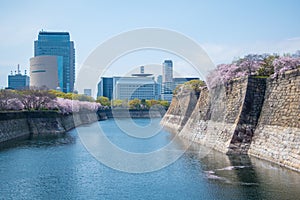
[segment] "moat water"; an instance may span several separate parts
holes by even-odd
[[[224,154],[201,147],[197,144],[193,145],[178,159],[172,164],[157,171],[145,173],[129,173],[116,170],[104,165],[92,156],[81,142],[77,132],[84,133],[85,130],[89,130],[89,134],[98,134],[90,131],[100,125],[111,142],[128,151],[138,152],[153,151],[162,147],[172,141],[173,135],[167,131],[163,130],[151,138],[142,140],[125,135],[118,127],[113,120],[106,120],[74,129],[62,136],[38,138],[16,142],[0,149],[0,199],[202,199],[206,200],[217,199],[257,200],[262,199],[300,199],[300,173],[295,172],[265,161],[246,156],[229,157]],[[148,124],[150,119],[135,119],[135,123],[143,126]],[[179,149],[184,145],[183,141],[177,143]],[[159,124],[159,118],[154,122]]]

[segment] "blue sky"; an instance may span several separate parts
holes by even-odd
[[[90,0],[66,1],[58,0],[46,1],[36,1],[0,0],[0,88],[7,86],[7,75],[20,63],[22,71],[29,68],[29,58],[33,56],[33,41],[37,39],[38,32],[42,29],[50,31],[69,31],[72,39],[75,43],[76,51],[76,67],[79,68],[90,53],[100,44],[111,37],[123,32],[145,27],[155,27],[173,30],[181,33],[191,38],[201,45],[215,64],[230,62],[235,57],[240,57],[249,53],[293,52],[300,48],[300,11],[300,1],[296,0],[277,1],[273,0],[252,0],[247,1],[237,0],[217,1],[213,0],[207,1],[192,0],[188,1],[156,0],[146,1],[120,0],[94,1]],[[145,59],[125,58],[117,65],[138,65],[150,63],[162,63],[165,53],[160,56],[145,56]],[[184,68],[185,63],[175,58],[174,67]]]

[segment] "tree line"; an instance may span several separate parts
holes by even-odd
[[[89,111],[96,111],[101,108],[101,104],[96,102],[90,97],[83,95],[74,94],[66,93],[66,94],[58,91],[41,89],[37,88],[32,88],[28,90],[0,90],[0,111],[13,111],[28,110],[32,111],[37,110],[56,110],[64,114],[68,114],[76,112]]]
[[[123,100],[118,99],[114,100],[109,100],[109,98],[102,96],[101,96],[97,98],[96,102],[100,103],[103,107],[104,105],[106,109],[113,108],[118,108],[135,109],[140,110],[144,109],[145,110],[156,107],[160,107],[162,106],[166,109],[168,109],[169,105],[169,102],[167,101],[161,100],[157,100],[151,99],[153,100],[137,99],[137,98],[130,100],[127,99]]]

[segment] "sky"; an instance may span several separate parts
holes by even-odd
[[[249,1],[233,0],[221,1],[211,0],[207,1],[195,0],[156,0],[146,1],[128,0],[124,1],[110,0],[104,1],[88,0],[66,1],[58,0],[45,1],[28,0],[24,1],[14,0],[0,0],[0,88],[7,87],[7,76],[11,71],[15,71],[17,64],[20,64],[22,73],[29,68],[29,60],[33,55],[33,43],[37,38],[38,32],[42,30],[51,31],[70,31],[71,39],[75,42],[76,56],[76,68],[77,72],[91,53],[101,44],[116,35],[136,29],[152,27],[175,31],[190,38],[201,46],[215,65],[230,62],[235,58],[251,53],[292,53],[300,49],[300,1],[296,0],[253,0]],[[148,65],[160,65],[164,59],[172,59],[174,63],[174,69],[184,76],[193,76],[193,70],[185,60],[172,54],[156,50],[136,52],[125,56],[114,62],[110,71],[107,75],[115,75],[133,66]]]

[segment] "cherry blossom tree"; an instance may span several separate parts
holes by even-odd
[[[0,110],[22,110],[24,107],[20,100],[17,98],[17,94],[13,91],[9,90],[1,90],[0,93]]]
[[[279,74],[283,74],[286,71],[298,68],[300,67],[300,57],[296,56],[291,56],[287,54],[281,57],[276,54],[271,55],[267,54],[258,55],[256,54],[250,54],[229,64],[221,64],[207,76],[207,83],[209,88],[213,88],[219,84],[224,84],[230,80],[237,78],[244,77],[250,75],[269,76],[273,74],[273,77],[275,77]]]
[[[0,93],[0,110],[7,110],[9,105],[9,100],[13,98],[15,98],[16,95],[11,91],[9,90],[1,90]]]
[[[300,67],[300,58],[298,57],[294,57],[284,56],[286,57],[281,57],[274,59],[273,63],[272,63],[274,67],[274,73],[273,77],[277,76],[278,74],[282,74],[286,71],[298,68]]]
[[[18,98],[21,102],[26,110],[36,110],[47,109],[47,107],[48,103],[52,101],[55,97],[54,95],[45,90],[31,89],[32,90],[27,90],[19,91],[18,94]]]

